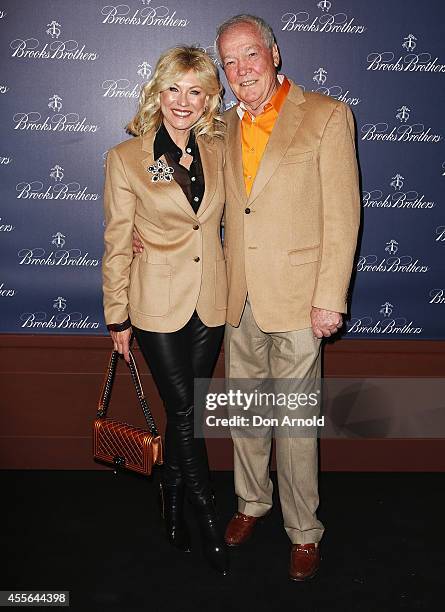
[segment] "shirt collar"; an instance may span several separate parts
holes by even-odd
[[[274,108],[277,114],[278,114],[283,104],[290,87],[290,84],[287,78],[284,74],[278,74],[277,78],[280,84],[280,86],[271,99],[265,106],[265,111],[267,111],[270,105]],[[237,113],[240,119],[242,120],[247,109],[242,101],[237,104]]]
[[[156,160],[166,153],[170,154],[174,160],[178,163],[182,155],[182,151],[176,144],[171,137],[163,122],[157,131],[156,134],[153,147],[154,151],[154,159]],[[190,149],[189,153],[194,157],[196,152],[196,140],[192,129],[190,134],[186,149]]]

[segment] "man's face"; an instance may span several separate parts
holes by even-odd
[[[267,47],[257,27],[250,23],[240,23],[230,28],[222,34],[218,41],[218,47],[223,67],[230,86],[237,99],[245,103],[246,107],[254,114],[261,111],[265,103],[271,98],[277,87],[276,68],[279,63],[279,53],[275,43],[271,49]]]

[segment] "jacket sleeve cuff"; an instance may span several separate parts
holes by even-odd
[[[108,324],[106,328],[110,331],[114,331],[119,332],[123,331],[131,327],[131,322],[129,318],[127,318],[127,320],[122,323],[118,323]]]

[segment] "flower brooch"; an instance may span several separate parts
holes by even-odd
[[[160,159],[158,159],[151,165],[147,169],[148,172],[152,174],[151,181],[154,182],[162,181],[171,182],[173,178],[174,169],[170,166]]]

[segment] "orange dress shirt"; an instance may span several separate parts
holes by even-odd
[[[242,157],[245,188],[249,196],[259,165],[280,110],[287,96],[290,87],[290,83],[287,78],[279,75],[278,79],[282,80],[281,85],[271,99],[265,106],[262,113],[256,117],[252,117],[242,104],[238,107],[238,113],[241,118]]]

